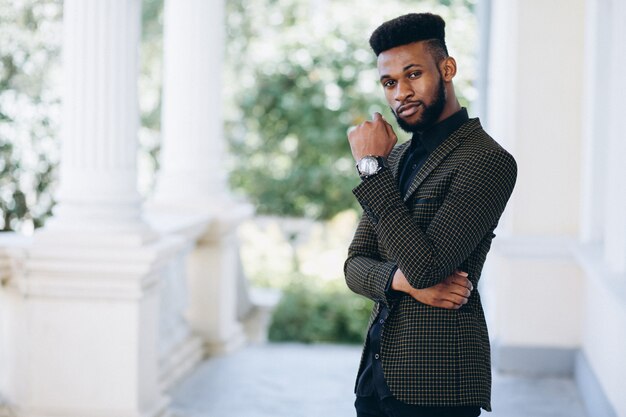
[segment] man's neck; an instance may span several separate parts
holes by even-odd
[[[435,124],[436,124],[448,118],[454,114],[461,110],[461,105],[455,95],[449,99],[446,103],[442,112],[440,116]]]

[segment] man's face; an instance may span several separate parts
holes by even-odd
[[[439,68],[423,42],[415,42],[410,44],[399,46],[380,53],[378,57],[378,68],[380,76],[380,81],[385,93],[386,98],[401,128],[408,132],[423,131],[438,121],[446,103],[446,92]]]

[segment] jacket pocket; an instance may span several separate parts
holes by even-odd
[[[434,203],[438,203],[442,201],[444,197],[440,196],[418,196],[413,200],[413,204],[421,204]]]

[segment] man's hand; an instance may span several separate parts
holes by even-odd
[[[390,153],[397,141],[397,137],[394,132],[390,124],[385,121],[380,113],[376,112],[373,116],[373,120],[364,122],[357,126],[350,129],[348,133],[348,138],[353,156],[356,162],[368,155],[381,156],[386,158]]]
[[[456,271],[451,275],[446,278],[440,283],[434,286],[423,289],[416,289],[411,286],[402,272],[397,269],[392,282],[391,288],[398,291],[404,292],[412,296],[415,300],[428,305],[448,309],[457,309],[466,304],[473,288],[473,284],[469,281],[467,273],[462,271]]]

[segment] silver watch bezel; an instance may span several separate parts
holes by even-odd
[[[362,178],[367,178],[376,174],[381,171],[384,166],[384,162],[382,161],[382,157],[373,155],[367,155],[362,158],[356,163],[356,167],[357,171]]]

